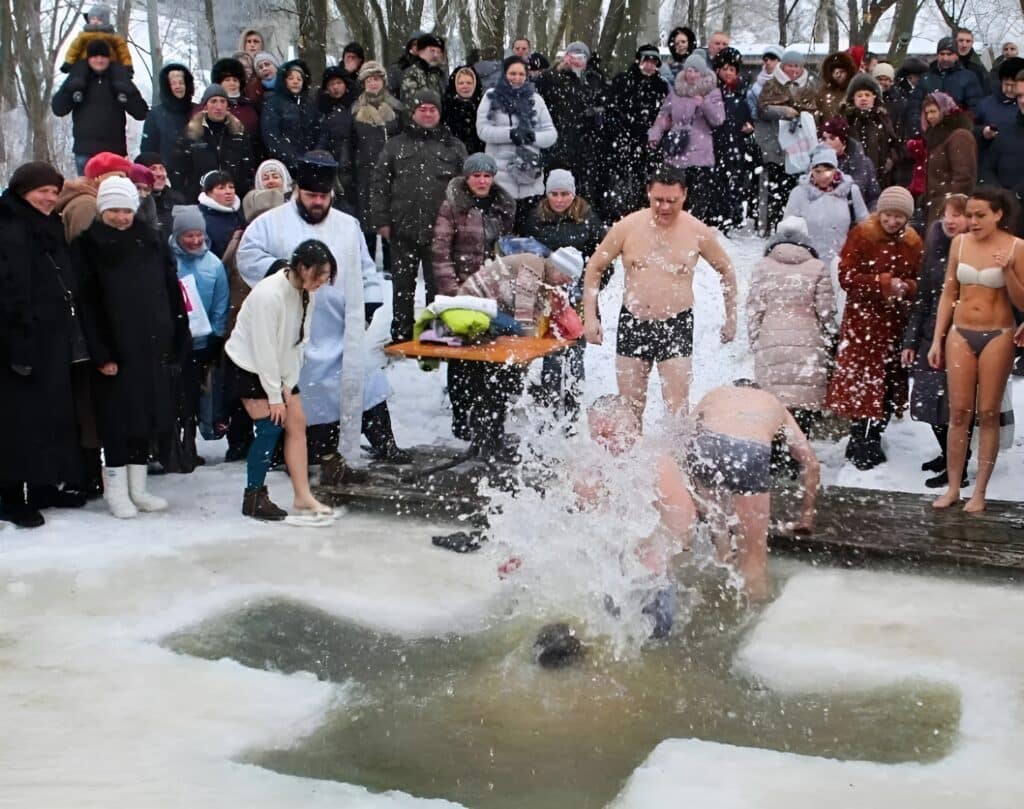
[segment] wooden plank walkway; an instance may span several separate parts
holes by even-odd
[[[819,494],[816,530],[812,536],[789,537],[775,532],[769,540],[773,551],[803,555],[829,556],[855,562],[882,559],[961,565],[1009,571],[1024,571],[1024,504],[991,500],[985,513],[971,516],[958,508],[940,511],[931,508],[932,495],[837,487],[830,487]],[[372,463],[369,482],[338,488],[316,488],[318,496],[334,504],[430,519],[450,519],[469,515],[481,523],[488,503],[478,493],[479,482],[491,466],[451,448],[433,446],[413,448],[414,463],[407,466]],[[773,497],[773,512],[780,524],[796,512],[797,497],[794,488],[781,487]]]

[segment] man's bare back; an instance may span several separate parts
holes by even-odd
[[[705,429],[743,439],[756,441],[770,445],[774,438],[787,424],[788,412],[778,399],[769,393],[757,389],[736,387],[720,387],[709,392],[698,404],[693,412],[693,416]]]

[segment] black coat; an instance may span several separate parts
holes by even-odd
[[[988,159],[982,168],[982,177],[985,183],[1000,186],[1017,194],[1019,200],[1024,199],[1024,115],[1018,111],[1017,117],[1013,126],[1001,128],[998,137],[991,142]]]
[[[97,375],[95,385],[98,424],[102,441],[149,439],[171,431],[175,423],[177,404],[173,391],[173,375],[191,349],[191,337],[173,260],[166,241],[137,219],[128,230],[118,231],[97,220],[76,240],[82,272],[82,308],[84,329],[92,358],[97,367],[112,361],[119,367],[116,376]]]
[[[228,172],[234,180],[237,194],[241,198],[252,189],[255,172],[254,155],[249,137],[240,121],[229,113],[225,121],[219,124],[210,122],[204,112],[199,112],[192,119],[179,140],[172,159],[170,170],[172,186],[185,195],[188,201],[193,202],[198,198],[201,177],[209,171],[218,170]]]
[[[543,217],[540,212],[540,203],[528,213],[522,236],[533,236],[552,251],[565,247],[576,247],[587,260],[593,254],[606,233],[606,228],[600,219],[588,204],[585,208],[582,221],[577,221],[566,213]]]
[[[483,95],[483,90],[478,79],[472,96],[466,100],[455,92],[455,74],[462,68],[456,68],[449,79],[443,99],[442,110],[442,121],[456,138],[462,141],[466,148],[468,155],[485,151],[485,145],[477,134],[476,125],[477,111]]]
[[[353,150],[354,131],[353,120],[350,110],[352,101],[346,102],[346,97],[336,100],[332,99],[325,93],[321,93],[319,107],[323,116],[320,132],[320,140],[317,148],[331,152],[338,164],[338,178],[343,196],[351,202],[355,203],[355,185],[353,167]]]
[[[397,109],[393,120],[382,126],[378,126],[360,122],[356,116],[353,123],[354,145],[354,175],[356,190],[356,206],[359,218],[364,230],[373,230],[369,221],[370,213],[370,205],[373,177],[376,163],[387,142],[399,134],[402,127],[402,110]]]
[[[192,114],[194,87],[194,80],[192,74],[180,64],[174,63],[165,66],[161,71],[158,78],[159,94],[160,103],[149,110],[145,121],[139,152],[151,151],[160,153],[165,166],[169,166],[178,140],[188,124]],[[174,96],[169,87],[168,74],[173,70],[183,71],[185,75],[186,93],[184,98],[180,99]]]
[[[51,100],[52,112],[59,117],[72,114],[74,144],[73,153],[79,156],[91,156],[105,151],[127,156],[126,131],[126,114],[138,120],[145,120],[149,108],[131,79],[128,68],[113,62],[104,73],[94,73],[85,61],[75,64],[69,76]]]
[[[974,73],[956,64],[948,70],[940,70],[937,62],[933,62],[929,67],[928,72],[923,75],[918,85],[908,99],[907,114],[911,121],[919,121],[924,100],[930,93],[939,91],[951,96],[960,108],[974,114],[984,95],[982,87]]]
[[[49,484],[77,480],[78,446],[73,400],[71,371],[72,317],[66,293],[74,295],[77,290],[77,277],[58,215],[45,216],[9,190],[0,197],[0,391],[0,484],[18,483]],[[13,372],[11,365],[30,367],[32,372],[26,376]]]
[[[150,193],[157,211],[157,220],[164,236],[168,236],[172,233],[173,221],[172,209],[176,205],[186,205],[186,200],[183,194],[174,188],[164,186],[163,191]]]
[[[295,95],[287,89],[285,77],[288,71],[296,67],[305,70],[304,64],[294,60],[280,66],[274,91],[265,97],[260,122],[263,143],[268,156],[280,160],[294,174],[297,166],[298,158],[307,152],[316,149],[319,142],[322,117],[316,103],[308,94],[308,80],[304,80],[301,91]]]

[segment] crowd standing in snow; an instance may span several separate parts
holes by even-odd
[[[611,78],[587,43],[571,42],[557,55],[535,53],[526,37],[515,38],[508,56],[485,51],[449,72],[442,38],[414,31],[397,63],[382,65],[355,41],[317,78],[301,60],[279,61],[258,30],[243,31],[237,52],[216,60],[208,77],[171,62],[157,76],[152,108],[134,85],[131,58],[105,6],[96,6],[67,54],[66,79],[51,100],[54,115],[72,117],[74,180],[37,161],[17,168],[0,200],[0,372],[4,393],[0,448],[0,517],[25,528],[43,524],[42,508],[79,506],[102,493],[117,518],[167,506],[147,489],[147,468],[187,473],[200,463],[195,435],[228,439],[227,460],[249,462],[243,514],[264,519],[282,519],[263,482],[269,467],[282,459],[291,473],[297,510],[321,511],[307,483],[306,463],[320,463],[320,481],[338,487],[365,477],[353,464],[363,434],[376,457],[402,465],[411,459],[393,438],[384,372],[367,360],[366,333],[386,290],[376,259],[391,279],[391,339],[401,343],[446,320],[440,306],[418,321],[413,298],[421,274],[429,305],[440,295],[491,300],[484,308],[511,333],[540,332],[549,319],[562,317],[575,342],[546,360],[533,403],[571,424],[580,414],[584,345],[603,341],[596,300],[619,257],[626,272],[615,354],[619,391],[639,419],[651,370],[657,364],[670,412],[687,413],[693,348],[693,272],[701,256],[720,274],[727,312],[720,339],[734,340],[737,306],[746,306],[758,385],[778,398],[804,431],[828,412],[850,421],[846,457],[861,470],[885,462],[881,433],[907,405],[909,372],[915,381],[910,415],[932,425],[940,449],[929,485],[950,487],[935,506],[957,503],[972,429],[980,434],[978,485],[966,508],[980,511],[999,448],[1007,377],[1023,339],[1024,249],[1020,203],[1024,196],[1024,62],[1010,42],[990,71],[980,64],[969,30],[939,41],[933,61],[909,57],[898,69],[857,47],[825,57],[817,74],[802,52],[770,45],[753,71],[723,31],[702,47],[688,26],[670,32],[667,59],[653,43],[640,46],[630,67]],[[455,433],[486,458],[516,459],[502,424],[509,399],[524,387],[521,370],[452,362],[447,370]],[[719,240],[751,221],[768,242],[746,301],[736,301],[735,271]],[[129,160],[125,116],[145,121],[139,151]]]

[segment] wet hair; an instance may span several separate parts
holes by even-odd
[[[958,213],[962,215],[965,213],[968,196],[963,194],[953,193],[955,194],[947,194],[943,203],[943,213],[948,207],[952,206]]]
[[[991,186],[979,186],[969,195],[969,199],[985,200],[994,212],[1002,213],[1002,217],[998,223],[1000,229],[1013,234],[1018,216],[1018,206],[1014,197],[1003,189]]]
[[[648,175],[647,184],[649,190],[654,184],[673,185],[678,185],[683,191],[687,190],[686,174],[683,170],[667,165],[662,165],[655,169]]]
[[[553,623],[545,626],[540,630],[534,643],[534,656],[537,663],[546,668],[562,668],[570,665],[583,658],[586,652],[586,648],[578,638],[574,629],[565,623]]]

